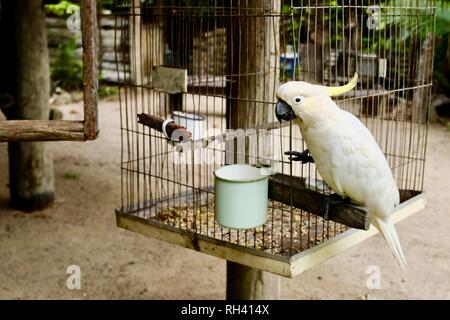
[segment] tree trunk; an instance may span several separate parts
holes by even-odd
[[[14,18],[14,42],[4,47],[15,51],[15,61],[8,61],[15,64],[15,74],[8,75],[10,80],[14,85],[15,106],[11,108],[10,119],[38,119],[45,120],[49,119],[49,102],[50,84],[48,50],[44,6],[42,0],[16,0],[11,8],[11,14]],[[16,208],[29,211],[45,207],[54,200],[54,182],[52,158],[46,144],[42,142],[10,142],[9,147],[10,191],[11,203]]]
[[[269,0],[262,1],[256,0],[248,0],[240,8],[238,3],[233,4],[243,13],[229,19],[227,27],[227,71],[228,75],[227,84],[227,96],[232,98],[227,100],[226,115],[227,128],[243,130],[254,129],[258,126],[274,120],[272,105],[266,102],[275,100],[275,91],[279,84],[279,68],[277,68],[277,60],[280,54],[275,50],[280,50],[279,27],[279,16],[269,17],[265,15],[281,12],[281,2]],[[227,142],[226,163],[257,163],[268,164],[266,160],[261,159],[254,154],[255,149],[249,150],[249,141],[242,143],[241,139],[246,139],[241,137]],[[267,144],[261,155],[269,158],[272,150],[272,139],[266,135],[264,139]],[[252,15],[246,16],[251,8],[260,15]],[[253,139],[250,135],[246,140]],[[244,146],[245,150],[240,150]]]
[[[279,276],[257,269],[249,267],[229,261],[227,261],[227,277],[226,300],[258,300],[279,299]]]
[[[227,95],[233,99],[227,99],[227,128],[236,129],[254,129],[259,125],[269,122],[273,117],[273,107],[265,101],[273,101],[275,97],[274,90],[278,87],[279,71],[276,67],[280,45],[279,40],[279,17],[275,16],[270,18],[264,15],[258,16],[245,16],[249,9],[253,9],[259,13],[266,13],[281,12],[281,1],[263,0],[248,0],[238,8],[239,12],[242,8],[242,14],[229,20],[227,28],[227,72],[229,76],[227,88]],[[279,294],[279,277],[268,272],[227,261],[227,299],[277,299]],[[250,136],[243,144],[240,138],[226,142],[226,163],[245,163],[266,162],[261,159],[255,159],[255,151],[250,145]],[[265,156],[269,156],[272,148],[269,143],[273,140],[269,138],[266,142]]]

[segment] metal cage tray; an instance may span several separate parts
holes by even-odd
[[[366,231],[346,227],[338,223],[327,221],[317,215],[310,219],[306,219],[310,225],[306,227],[307,234],[302,234],[301,224],[299,230],[300,234],[296,233],[293,227],[301,223],[301,216],[311,214],[295,208],[292,215],[282,214],[281,221],[276,222],[274,218],[276,207],[285,205],[272,200],[269,209],[269,215],[268,222],[262,227],[250,230],[233,230],[219,226],[214,222],[213,205],[209,199],[213,196],[212,191],[188,193],[150,203],[137,205],[133,207],[116,209],[116,220],[119,227],[170,243],[245,265],[287,277],[292,277],[355,245],[379,232],[372,226]],[[393,223],[402,220],[425,207],[425,193],[420,193],[401,203],[393,214]],[[283,237],[279,238],[270,232],[275,233],[283,227],[284,218],[288,219],[291,227],[290,232],[282,231]],[[310,233],[315,232],[314,241],[310,241]],[[190,210],[190,206],[195,209]]]

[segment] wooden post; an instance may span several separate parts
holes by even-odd
[[[8,113],[9,119],[34,119],[49,120],[49,105],[50,81],[46,26],[43,0],[16,0],[11,8],[11,13],[14,18],[14,43],[4,45],[2,50],[15,50],[15,61],[7,61],[15,66],[15,74],[9,74],[10,81],[14,83],[14,92],[15,104]],[[46,144],[42,142],[10,142],[9,147],[9,162],[11,203],[14,207],[24,210],[32,210],[44,207],[54,200],[54,186],[53,161]],[[9,13],[2,12],[2,16]]]
[[[424,40],[420,40],[420,35],[418,41],[422,41],[418,57],[411,58],[417,66],[410,72],[415,74],[412,78],[417,82],[412,85],[422,85],[431,83],[433,78],[433,69],[431,68],[433,59],[433,47],[434,41],[432,33],[428,33]],[[416,115],[410,115],[419,117],[419,121],[427,121],[424,119],[428,119],[429,108],[424,106],[430,105],[427,101],[431,93],[431,87],[424,87],[426,88],[413,90],[413,98],[411,103],[415,107],[411,110],[420,110],[420,113]]]
[[[260,300],[279,299],[279,276],[271,273],[260,270],[255,268],[249,267],[229,261],[227,261],[227,283],[226,300]]]
[[[236,129],[254,129],[258,126],[270,121],[273,109],[266,101],[272,101],[279,77],[276,62],[279,56],[276,51],[279,50],[279,16],[270,17],[265,14],[280,12],[281,4],[279,0],[249,0],[237,8],[239,15],[230,19],[227,28],[227,73],[230,75],[227,82],[227,96],[232,99],[227,99],[227,128]],[[279,295],[279,279],[276,275],[229,261],[227,261],[227,299],[277,299]],[[227,152],[234,153],[234,157],[227,157],[228,160],[234,158],[234,162],[254,162],[249,157],[249,146],[247,142],[244,150],[235,145],[235,141],[228,141],[227,146]],[[245,155],[238,154],[245,151]]]
[[[97,3],[93,0],[83,0],[81,3],[81,21],[83,48],[83,81],[84,103],[84,132],[86,140],[93,140],[97,138],[99,129],[98,128],[98,113],[97,104],[98,82],[98,47],[98,37],[97,14]]]
[[[142,73],[143,69],[142,53],[141,49],[142,41],[141,33],[142,34],[141,22],[142,18],[141,7],[141,0],[133,0],[131,6],[131,13],[129,26],[130,48],[130,68],[131,66],[130,74],[132,83],[136,85],[142,85],[144,81]]]
[[[298,49],[296,45],[293,47],[299,51],[294,54],[300,54],[301,57],[302,73],[299,80],[314,83],[323,84],[323,71],[324,51],[323,47],[326,43],[326,36],[327,34],[323,20],[324,9],[312,9],[307,15],[306,19],[307,39],[307,43],[300,44]],[[296,68],[298,68],[298,60],[296,63]],[[292,79],[286,79],[287,81]],[[295,76],[295,69],[294,74]]]
[[[152,6],[141,6],[141,0],[132,0],[131,15],[129,19],[130,67],[130,75],[132,84],[136,86],[131,93],[136,99],[136,107],[139,112],[145,112],[147,107],[150,103],[155,106],[150,112],[154,115],[160,117],[165,117],[168,110],[166,106],[167,96],[147,87],[151,84],[153,68],[164,64],[165,50],[165,35],[162,17],[162,0],[156,0]]]

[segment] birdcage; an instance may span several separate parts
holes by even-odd
[[[400,190],[401,202],[393,216],[395,223],[424,207],[423,187],[427,132],[427,119],[432,80],[434,3],[426,0],[389,0],[385,1],[345,0],[282,0],[244,1],[133,0],[115,2],[116,51],[120,93],[122,144],[121,172],[122,190],[121,206],[115,211],[119,227],[252,267],[291,277],[375,234],[376,230],[370,227],[370,210],[350,203],[331,204],[325,211],[324,201],[333,193],[323,181],[313,163],[304,164],[290,161],[284,151],[306,149],[298,128],[289,122],[281,123],[274,117],[275,91],[280,84],[292,80],[335,86],[347,83],[357,71],[360,76],[356,89],[336,99],[340,107],[355,114],[371,131],[386,156]],[[215,188],[214,169],[237,162],[268,170],[267,222],[261,226],[245,230],[224,227],[215,220]],[[183,131],[174,140],[172,134],[179,129]]]

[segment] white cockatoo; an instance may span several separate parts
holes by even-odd
[[[399,192],[387,161],[371,133],[356,116],[350,113],[340,109],[330,97],[342,94],[351,90],[356,86],[358,75],[356,74],[348,84],[338,87],[330,87],[310,84],[306,82],[292,81],[284,84],[279,87],[276,94],[278,99],[276,107],[276,115],[279,121],[284,120],[288,121],[293,120],[299,127],[303,138],[308,148],[303,152],[285,152],[294,160],[305,162],[314,162],[321,176],[334,192],[343,197],[348,197],[354,202],[362,204],[371,210],[372,214],[371,223],[382,233],[400,266],[405,269],[406,262],[397,233],[390,216],[394,209],[399,203]]]

